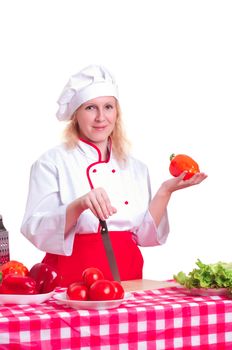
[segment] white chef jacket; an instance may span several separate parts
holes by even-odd
[[[166,241],[169,231],[169,225],[166,211],[158,227],[156,225],[148,209],[151,198],[151,192],[149,175],[147,167],[141,161],[129,156],[126,165],[120,165],[111,151],[108,161],[101,162],[100,153],[93,145],[80,140],[75,148],[69,149],[63,144],[57,146],[43,154],[31,167],[29,190],[26,208],[21,228],[23,235],[42,251],[55,254],[72,255],[73,242],[76,233],[82,234],[98,232],[99,221],[88,208],[80,216],[75,225],[68,235],[64,235],[66,215],[66,209],[69,203],[90,191],[91,186],[95,188],[100,187],[104,188],[113,206],[117,209],[117,213],[107,219],[108,231],[131,231],[138,245],[143,246],[153,246],[162,244]]]

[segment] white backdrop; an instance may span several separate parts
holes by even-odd
[[[232,1],[187,1],[127,1],[91,0],[79,1],[63,0],[18,1],[1,2],[0,9],[1,56],[0,67],[0,163],[0,211],[10,235],[10,246],[11,258],[21,261],[30,267],[41,259],[44,254],[38,250],[19,233],[26,201],[30,167],[33,161],[42,153],[59,142],[64,125],[56,120],[56,101],[69,76],[90,63],[102,63],[114,73],[119,86],[121,104],[128,135],[133,145],[133,154],[145,162],[149,167],[154,192],[169,175],[169,157],[171,153],[187,153],[198,161],[201,170],[208,174],[208,179],[201,185],[174,193],[168,208],[171,231],[167,242],[163,246],[142,249],[145,261],[144,278],[167,279],[180,270],[188,271],[194,267],[197,258],[208,263],[220,260],[232,261],[231,233],[231,133],[229,125],[232,109],[231,103],[232,83]]]

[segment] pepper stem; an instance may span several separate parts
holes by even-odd
[[[175,156],[175,154],[173,152],[170,157],[170,162]]]

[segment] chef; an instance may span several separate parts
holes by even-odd
[[[178,177],[164,181],[152,199],[149,173],[146,165],[131,156],[127,147],[127,141],[123,130],[117,85],[112,75],[105,67],[98,65],[90,65],[71,77],[65,86],[58,101],[59,108],[57,114],[58,120],[65,121],[65,142],[47,151],[32,165],[26,209],[21,228],[21,232],[39,249],[45,252],[44,261],[56,267],[62,276],[62,285],[66,286],[75,281],[80,280],[83,270],[88,267],[98,267],[107,279],[113,279],[112,273],[102,239],[99,220],[106,221],[117,266],[121,280],[142,279],[143,259],[139,246],[155,246],[165,243],[169,232],[167,206],[172,193],[177,190],[198,184],[206,178],[205,173],[198,173],[188,180],[183,180],[185,172]]]

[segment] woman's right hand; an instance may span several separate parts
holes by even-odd
[[[98,218],[102,220],[106,220],[109,216],[113,215],[117,211],[115,207],[112,206],[109,198],[106,192],[103,188],[95,188],[97,189],[92,189],[91,191],[79,198],[80,204],[83,210],[90,209],[94,215]]]

